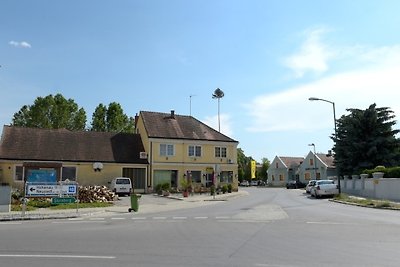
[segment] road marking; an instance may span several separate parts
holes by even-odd
[[[333,222],[305,222],[308,224],[313,224],[328,225],[357,225],[354,223],[349,223]]]
[[[194,219],[199,220],[209,219],[207,218],[209,217],[204,216],[200,216],[198,217],[194,217]]]
[[[135,220],[145,220],[148,218],[144,217],[133,217],[130,219]]]
[[[163,220],[167,219],[167,217],[152,217],[153,220]]]
[[[99,256],[81,255],[50,255],[42,254],[44,255],[37,254],[39,255],[31,254],[0,254],[0,257],[22,258],[69,258],[88,259],[114,259],[117,257],[113,256]]]
[[[218,216],[214,218],[218,220],[231,219],[231,217],[225,216]]]
[[[85,219],[83,218],[70,218],[67,220],[72,221],[81,221]]]
[[[83,224],[87,223],[86,224],[90,223],[94,224],[95,223],[102,223],[105,221],[54,221],[56,222],[52,222],[52,224]]]
[[[185,220],[188,218],[186,217],[173,217],[174,220]]]
[[[20,225],[23,223],[19,222],[1,222],[0,224],[3,225]]]
[[[127,218],[117,217],[112,217],[111,220],[124,220]]]

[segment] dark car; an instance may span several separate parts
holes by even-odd
[[[286,188],[289,189],[303,188],[307,185],[297,180],[291,180],[286,183]]]

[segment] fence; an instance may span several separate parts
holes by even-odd
[[[341,185],[341,192],[346,193],[353,195],[370,198],[377,199],[381,199],[395,201],[400,201],[400,178],[367,178],[366,175],[353,175],[352,178],[345,176],[343,181]]]

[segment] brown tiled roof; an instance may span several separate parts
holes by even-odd
[[[329,156],[325,154],[319,153],[316,154],[319,159],[320,157],[320,160],[326,164],[329,168],[335,168],[334,159],[334,157],[333,156]]]
[[[279,157],[284,163],[288,168],[297,168],[304,160],[304,158],[302,157]]]
[[[217,141],[230,142],[238,142],[234,140],[208,126],[191,116],[176,115],[173,112],[169,113],[163,113],[155,112],[141,111],[140,114],[143,120],[147,133],[150,138],[180,139],[195,140]]]
[[[64,129],[45,129],[4,126],[0,146],[0,159],[11,160],[60,161],[95,162],[124,163],[130,163],[147,164],[147,160],[140,158],[140,152],[145,151],[140,136],[136,134],[86,131],[75,132]]]

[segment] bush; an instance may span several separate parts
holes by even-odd
[[[162,190],[167,191],[171,190],[170,189],[170,184],[169,183],[166,183],[162,184]]]
[[[384,178],[400,178],[400,167],[394,167],[386,168],[382,166],[377,166],[376,168],[367,170],[364,170],[363,173],[368,174],[368,177],[372,177],[372,173],[377,172],[383,172],[384,174]]]
[[[228,184],[227,186],[228,190],[228,193],[231,193],[232,191],[232,184]]]
[[[224,195],[228,190],[228,186],[227,185],[223,185],[222,187],[222,191]]]
[[[38,208],[47,208],[51,206],[51,201],[49,199],[43,198],[36,198],[38,199],[29,200],[27,204],[29,206],[35,207]]]

